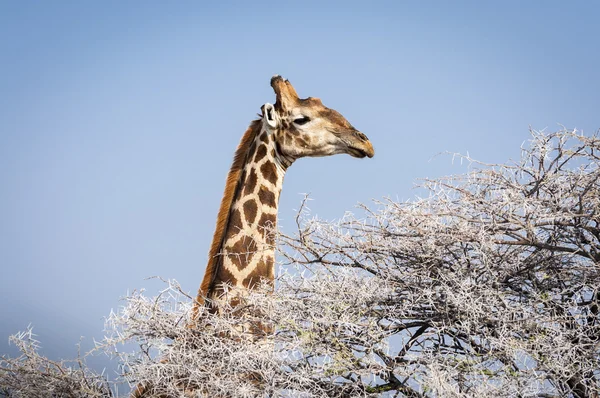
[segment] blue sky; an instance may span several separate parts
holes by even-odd
[[[211,2],[31,2],[0,2],[0,261],[4,299],[0,303],[0,353],[15,352],[7,344],[7,336],[32,324],[42,342],[43,352],[53,358],[74,357],[80,336],[85,336],[83,348],[102,335],[103,319],[129,290],[145,287],[152,293],[161,285],[143,278],[155,275],[177,279],[187,291],[195,291],[200,283],[228,166],[238,140],[263,103],[275,101],[268,79],[278,73],[291,80],[301,97],[314,96],[343,114],[372,140],[376,150],[375,158],[358,160],[347,156],[300,160],[288,171],[280,204],[280,226],[291,233],[294,217],[304,192],[310,192],[312,213],[330,220],[354,210],[356,204],[389,196],[403,200],[412,198],[417,179],[467,171],[438,152],[461,152],[491,163],[519,157],[519,147],[528,137],[528,128],[558,130],[559,124],[591,134],[600,127],[600,66],[599,3],[546,1],[462,2]],[[106,366],[106,359],[92,359],[93,366]]]

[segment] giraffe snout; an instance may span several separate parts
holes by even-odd
[[[370,158],[372,158],[374,155],[374,148],[371,142],[367,139],[366,140],[363,149],[364,153]],[[366,138],[366,136],[362,135]]]
[[[348,145],[348,152],[351,156],[361,158],[367,157],[372,158],[374,155],[374,148],[372,144],[366,135],[356,130],[354,130],[346,141]]]

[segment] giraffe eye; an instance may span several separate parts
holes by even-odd
[[[303,125],[310,121],[310,118],[306,116],[304,116],[294,119],[294,123],[299,125]]]

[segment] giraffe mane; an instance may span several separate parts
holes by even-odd
[[[211,292],[214,287],[214,281],[222,261],[220,254],[224,240],[230,215],[232,205],[242,182],[241,177],[247,158],[250,146],[260,132],[262,119],[252,121],[242,138],[235,152],[234,158],[226,180],[225,191],[220,206],[217,218],[216,226],[209,252],[208,262],[205,272],[194,307],[194,316],[197,312],[197,306],[204,304],[205,299]]]

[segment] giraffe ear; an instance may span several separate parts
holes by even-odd
[[[263,119],[266,120],[267,124],[272,128],[274,129],[279,127],[280,125],[280,119],[273,105],[269,103],[266,103],[261,107]]]

